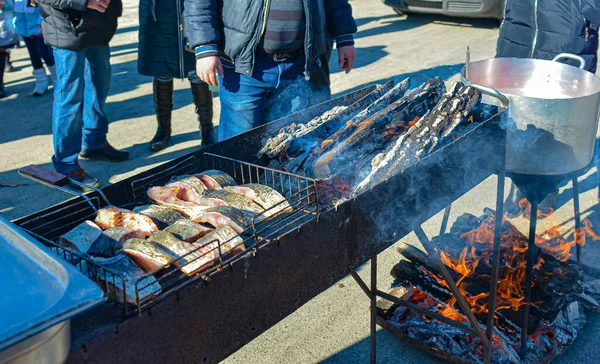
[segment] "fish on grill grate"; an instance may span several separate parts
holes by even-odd
[[[177,186],[173,186],[169,187],[165,186],[158,186],[156,187],[151,187],[147,192],[148,197],[157,204],[175,209],[186,217],[193,216],[202,212],[208,206],[203,206],[193,202],[182,200],[179,195],[181,188]]]
[[[229,254],[234,254],[245,250],[245,246],[243,240],[231,226],[224,226],[216,229],[192,244],[199,248],[198,253],[202,255],[201,259],[207,262],[215,260],[219,258],[219,248],[220,250],[220,256],[224,257]]]
[[[58,243],[59,245],[79,251],[83,253],[87,252],[94,242],[102,234],[102,230],[93,221],[86,220],[78,225],[73,229],[58,238]]]
[[[179,239],[188,242],[194,242],[206,235],[214,230],[214,229],[194,222],[187,219],[180,219],[163,230],[172,234]]]
[[[220,189],[227,186],[232,186],[237,185],[235,181],[231,176],[224,172],[217,170],[208,170],[194,176],[199,178],[205,186],[209,189]]]
[[[120,226],[115,227],[105,231],[95,240],[87,252],[90,256],[102,257],[107,258],[114,257],[121,248],[124,242],[130,239],[136,238],[141,239],[145,238],[144,232]]]
[[[180,176],[174,176],[171,180],[167,186],[172,185],[170,184],[175,183],[182,184],[188,186],[194,190],[194,191],[200,195],[202,195],[207,188],[207,187],[198,177],[189,175],[182,175]]]
[[[161,248],[155,243],[151,241],[143,239],[128,239],[123,245],[121,252],[131,258],[135,263],[139,267],[145,272],[148,273],[153,272],[169,264],[173,260],[177,258],[177,256]]]
[[[108,229],[116,227],[124,227],[143,232],[147,237],[154,231],[159,231],[158,227],[150,217],[128,210],[112,206],[113,207],[104,208],[99,210],[96,217],[95,222],[101,229]]]
[[[137,293],[140,302],[156,296],[161,293],[161,286],[153,276],[146,276],[146,273],[139,267],[135,263],[132,259],[125,255],[120,254],[112,258],[94,258],[96,264],[109,270],[123,277],[123,279],[110,273],[105,273],[99,272],[96,278],[103,284],[109,285],[109,295],[113,295],[117,302],[124,304],[126,303],[135,304],[139,303],[136,297],[136,284],[138,289]],[[123,298],[124,293],[122,289],[125,289],[125,301]]]
[[[151,218],[156,224],[160,229],[163,229],[179,220],[183,218],[181,214],[174,209],[169,207],[157,205],[151,204],[153,205],[148,205],[138,206],[132,209],[135,212],[140,213]]]
[[[217,199],[224,201],[230,206],[243,210],[246,210],[255,213],[262,213],[265,209],[259,205],[251,199],[240,194],[235,193],[225,189],[220,189],[218,190],[207,190],[203,196],[210,198]]]
[[[152,234],[146,241],[153,243],[167,253],[180,258],[172,262],[172,264],[184,273],[188,275],[197,272],[203,265],[207,263],[206,259],[203,259],[203,255],[197,251],[198,247],[178,239],[171,233],[164,231],[160,231]]]
[[[353,194],[357,195],[386,180],[413,164],[435,148],[443,137],[450,135],[455,128],[464,121],[471,110],[481,99],[481,93],[476,89],[458,82],[442,97],[435,107],[431,110],[405,133],[392,144],[387,147],[384,152],[377,155],[372,159],[369,172],[360,181],[353,190]]]
[[[229,226],[235,230],[239,234],[243,233],[245,229],[251,225],[253,219],[256,215],[246,210],[239,209],[229,206],[221,206],[204,210],[202,213],[192,218],[193,221],[197,223],[208,224],[216,228],[224,226]]]
[[[225,187],[226,190],[248,198],[255,202],[263,208],[265,217],[270,218],[284,213],[288,213],[294,211],[283,195],[274,189],[268,186],[260,184],[246,184],[239,186],[233,186]]]

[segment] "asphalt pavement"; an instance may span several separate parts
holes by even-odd
[[[455,80],[465,60],[465,49],[470,46],[472,60],[494,57],[499,24],[497,20],[456,19],[425,15],[400,16],[379,1],[353,0],[352,4],[359,31],[356,36],[357,58],[354,69],[348,76],[339,70],[336,52],[332,57],[332,94],[339,95],[370,84],[411,77],[414,86],[434,76]],[[116,147],[131,152],[130,160],[120,163],[82,161],[82,166],[91,174],[98,177],[105,186],[195,150],[200,144],[188,81],[176,81],[173,117],[173,137],[168,148],[158,153],[151,153],[147,144],[154,134],[156,124],[152,99],[151,78],[137,74],[138,2],[126,3],[118,32],[111,44],[113,71],[111,91],[106,107],[110,122],[109,141]],[[229,364],[240,363],[366,363],[369,359],[369,300],[349,276],[296,311],[224,361]],[[11,95],[0,101],[0,156],[0,212],[13,220],[62,201],[70,196],[23,179],[15,172],[22,166],[36,164],[51,167],[50,160],[52,153],[51,92],[39,98],[28,95],[33,88],[33,76],[25,48],[13,49],[12,58],[18,72],[5,74],[6,91]],[[379,329],[377,353],[379,363],[431,363],[439,361]],[[495,207],[496,178],[492,176],[453,204],[450,222],[465,211],[480,215],[484,207]],[[563,363],[595,363],[600,355],[600,338],[594,333],[599,326],[599,319],[595,317],[571,349],[556,362]],[[597,209],[595,168],[580,179],[582,212],[596,225],[600,226]],[[390,269],[401,258],[393,247],[379,255],[379,287],[385,292],[391,285]],[[566,222],[563,229],[572,229],[572,215],[571,184],[561,187],[560,207],[555,214],[556,223]],[[440,228],[441,212],[423,225],[431,237]],[[586,258],[600,256],[594,242],[590,242]],[[369,263],[358,270],[364,280],[368,280]],[[408,234],[402,241],[418,245],[415,234]],[[215,94],[215,122],[218,123],[219,101]]]

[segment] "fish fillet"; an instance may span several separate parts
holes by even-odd
[[[224,172],[217,170],[208,170],[194,176],[199,178],[208,189],[220,189],[227,186],[231,186],[236,185],[235,180],[229,175]]]
[[[284,213],[293,212],[292,208],[285,198],[281,194],[271,187],[260,184],[247,184],[240,186],[233,186],[225,187],[225,190],[227,190],[248,198],[255,202],[265,209],[264,214],[267,218],[273,217]]]
[[[103,229],[108,229],[120,226],[141,231],[148,237],[153,231],[159,231],[158,226],[154,223],[152,219],[147,216],[128,210],[119,208],[114,206],[99,210],[95,221],[98,226]]]
[[[124,242],[130,239],[136,238],[141,239],[145,238],[144,232],[120,226],[105,230],[94,242],[88,250],[88,254],[94,256],[108,258],[113,257],[121,248]]]
[[[59,237],[58,244],[81,252],[86,253],[95,240],[102,234],[102,230],[92,221],[86,220],[67,233]]]
[[[142,239],[129,239],[124,243],[121,251],[132,259],[144,272],[148,273],[153,272],[169,264],[173,259],[177,258],[176,256],[167,252],[159,247],[154,243],[150,241]]]
[[[194,222],[199,223],[208,224],[216,228],[224,226],[229,226],[235,230],[239,234],[243,233],[245,229],[252,225],[252,220],[255,215],[248,211],[228,206],[220,206],[222,207],[209,208],[199,215],[192,218]]]

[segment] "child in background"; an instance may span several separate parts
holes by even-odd
[[[47,75],[42,62],[44,60],[54,82],[56,75],[56,69],[53,54],[51,47],[45,44],[41,29],[42,20],[37,7],[29,6],[28,0],[14,0],[14,6],[13,10],[14,14],[13,23],[16,33],[22,37],[27,47],[33,68],[33,74],[35,78],[35,86],[32,95],[37,96],[41,96],[47,91],[48,83]]]
[[[18,41],[18,37],[14,31],[14,28],[12,22],[13,15],[12,8],[12,0],[0,0],[0,77],[0,99],[5,97],[5,92],[3,80],[4,80],[4,72],[8,54],[7,50],[15,45]]]

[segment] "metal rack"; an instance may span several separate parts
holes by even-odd
[[[316,218],[319,213],[316,181],[289,173],[205,152],[200,163],[193,155],[170,167],[130,182],[132,201],[120,207],[130,207],[147,203],[146,191],[150,187],[167,183],[174,176],[199,173],[208,169],[218,169],[231,175],[238,184],[257,183],[269,186],[282,194],[286,200],[255,216],[245,231],[225,242],[213,240],[201,246],[196,246],[184,255],[175,258],[167,264],[132,281],[88,256],[57,243],[59,237],[85,220],[94,220],[98,210],[111,205],[107,199],[96,196],[100,191],[81,196],[82,200],[75,200],[70,205],[21,222],[21,227],[42,242],[58,255],[74,265],[103,288],[111,304],[122,307],[123,316],[139,315],[159,302],[198,280],[209,281],[211,276],[233,266],[236,262],[254,255],[262,248],[297,229],[306,222]],[[269,219],[265,218],[278,209],[285,203],[289,204],[292,211]],[[134,303],[127,299],[133,289],[135,298]],[[181,271],[186,268],[194,270],[186,275]]]

